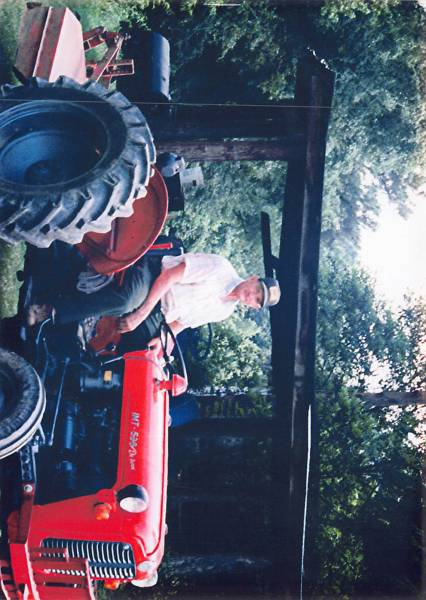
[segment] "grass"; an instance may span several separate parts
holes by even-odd
[[[10,71],[15,56],[20,20],[25,7],[25,0],[0,0],[0,47],[2,52],[0,52],[2,66]]]
[[[16,277],[16,271],[22,268],[26,245],[22,243],[15,246],[10,245],[0,240],[0,318],[12,316],[16,313],[19,289],[20,285]],[[25,1],[0,0],[0,83],[15,81],[12,75],[12,66],[15,54],[20,21],[25,5]]]
[[[16,277],[16,273],[23,265],[23,260],[25,252],[25,244],[21,243],[15,246],[10,245],[0,240],[0,318],[12,316],[16,313],[19,289],[20,285]]]
[[[11,82],[16,82],[12,74],[12,66],[16,50],[16,45],[21,17],[26,2],[18,0],[0,0],[0,83]],[[10,245],[0,240],[0,318],[12,316],[16,313],[19,289],[20,285],[16,277],[16,271],[22,268],[26,245],[22,243],[15,246]]]

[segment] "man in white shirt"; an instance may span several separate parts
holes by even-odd
[[[218,255],[189,253],[175,257],[167,256],[162,259],[162,271],[156,279],[143,303],[136,310],[119,320],[118,329],[123,333],[133,330],[148,317],[158,302],[161,302],[161,309],[166,321],[175,335],[187,327],[194,328],[206,323],[224,320],[232,314],[237,303],[240,302],[254,309],[259,309],[265,306],[272,306],[278,302],[280,295],[278,282],[273,278],[262,279],[254,275],[245,280],[240,277],[228,260]]]
[[[241,278],[227,259],[215,254],[188,253],[178,256],[150,257],[142,259],[128,269],[122,286],[111,284],[93,294],[85,294],[73,288],[57,294],[51,303],[55,313],[55,320],[60,324],[83,320],[88,317],[94,317],[106,315],[120,316],[117,327],[122,334],[133,331],[143,323],[147,325],[147,335],[153,334],[164,317],[175,336],[187,327],[194,328],[206,323],[220,321],[230,316],[238,302],[255,309],[274,305],[279,301],[280,291],[278,282],[271,278],[260,278],[254,275],[246,279]],[[42,315],[45,307],[40,307]]]

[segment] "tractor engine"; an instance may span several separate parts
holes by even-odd
[[[83,366],[80,375],[76,374],[76,387],[80,388],[74,395],[68,391],[62,399],[60,412],[57,418],[54,435],[50,434],[49,445],[41,447],[37,456],[38,470],[38,486],[36,500],[42,504],[89,494],[100,488],[112,487],[116,473],[118,454],[121,407],[121,391],[122,373],[109,370],[89,369]],[[49,415],[52,422],[55,417],[54,412]]]

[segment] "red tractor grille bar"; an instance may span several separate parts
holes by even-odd
[[[120,542],[91,541],[53,538],[47,538],[42,542],[43,548],[59,548],[66,549],[70,558],[87,559],[91,576],[95,578],[106,579],[133,579],[136,574],[134,557],[132,548],[129,544]]]

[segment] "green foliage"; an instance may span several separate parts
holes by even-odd
[[[419,49],[426,20],[424,12],[411,2],[387,11],[379,20],[372,14],[358,16],[355,22],[350,19],[340,21],[333,34],[337,50],[328,57],[329,64],[337,73],[335,99],[331,122],[326,173],[326,204],[329,200],[342,214],[340,233],[347,238],[349,234],[356,244],[360,224],[374,225],[377,208],[377,192],[382,189],[403,213],[408,207],[407,194],[410,188],[417,187],[422,183],[424,175],[425,144],[423,139],[424,109],[422,85],[420,79],[423,57]],[[368,183],[364,176],[366,172],[372,175]]]
[[[420,584],[421,538],[421,501],[420,486],[421,458],[418,452],[405,441],[413,426],[413,417],[405,412],[397,423],[388,421],[385,410],[365,411],[357,398],[345,389],[331,390],[318,395],[321,422],[320,455],[321,464],[319,530],[315,546],[321,558],[317,589],[321,594],[338,595],[344,592],[348,594],[401,593],[409,591],[413,593]],[[411,583],[407,582],[406,577],[411,577]]]
[[[426,339],[426,304],[424,298],[418,297],[405,297],[405,303],[399,308],[392,325],[388,323],[389,330],[385,334],[386,339],[393,340],[385,349],[385,360],[388,364],[389,374],[382,382],[382,388],[406,391],[412,391],[424,388],[426,383],[426,364],[424,346]]]
[[[320,387],[330,381],[339,388],[350,382],[361,389],[365,388],[366,380],[371,374],[376,361],[384,358],[391,331],[395,324],[381,302],[376,301],[372,280],[366,272],[356,267],[349,267],[338,257],[324,253],[322,258],[320,274],[317,340],[317,361],[318,383]]]
[[[318,587],[322,594],[365,594],[413,591],[419,584],[421,549],[420,520],[420,487],[421,455],[407,439],[417,426],[412,410],[400,410],[396,416],[385,409],[365,410],[357,394],[364,390],[373,371],[379,364],[387,368],[387,377],[381,382],[385,389],[416,388],[424,379],[424,362],[422,367],[419,349],[425,337],[425,306],[418,300],[409,300],[395,316],[375,297],[373,280],[359,268],[346,266],[344,255],[329,251],[323,253],[320,280],[317,347],[317,385],[318,419],[320,426],[320,505],[318,537],[314,543],[321,557]]]
[[[188,194],[185,212],[175,216],[172,223],[177,229],[191,251],[198,251],[218,253],[229,258],[243,278],[255,272],[262,272],[263,268],[261,252],[260,213],[263,209],[270,214],[272,223],[274,240],[279,239],[280,218],[285,174],[285,169],[279,164],[272,162],[246,162],[212,163],[203,165],[205,186]]]
[[[25,0],[4,0],[0,5],[0,32],[1,36],[0,53],[0,58],[1,70],[4,80],[8,80],[15,54],[20,20],[25,7]]]
[[[214,325],[214,337],[210,356],[205,363],[204,380],[199,383],[208,384],[213,388],[236,387],[243,389],[249,387],[253,389],[265,383],[263,376],[264,364],[268,362],[268,355],[264,356],[261,348],[255,340],[259,332],[259,326],[247,316],[243,317],[239,314],[234,316],[225,323],[219,323]],[[194,383],[191,378],[191,385],[195,387]]]
[[[285,22],[279,18],[277,9],[266,0],[260,0],[257,4],[245,2],[233,7],[210,7],[199,5],[191,18],[183,15],[178,7],[172,12],[150,20],[153,25],[157,26],[171,39],[173,51],[174,98],[189,101],[223,101],[227,102],[240,101],[245,103],[255,100],[265,100],[270,93],[271,87],[267,81],[275,81],[278,88],[283,81],[287,89],[292,89],[291,77],[294,71],[294,54],[290,57],[281,51],[282,47],[296,43],[300,50],[300,41],[294,36]],[[205,70],[206,58],[209,63],[209,71]],[[281,89],[281,95],[285,90]]]
[[[19,244],[16,246],[12,246],[0,240],[0,318],[13,316],[16,312],[16,307],[18,299],[18,293],[19,289],[16,277],[16,271],[22,268],[25,251],[25,244]]]
[[[262,0],[256,3],[246,2],[237,7],[210,8],[200,5],[189,18],[176,9],[166,15],[157,14],[148,21],[163,31],[170,38],[173,55],[172,91],[175,100],[193,101],[258,103],[277,102],[292,95],[296,60],[304,48],[311,47],[337,74],[328,141],[325,186],[325,219],[323,225],[326,240],[336,242],[353,251],[359,240],[360,225],[374,227],[378,212],[377,191],[385,191],[402,213],[409,211],[408,191],[424,182],[426,148],[424,91],[421,76],[424,59],[423,44],[426,14],[415,2],[350,0],[329,2],[321,9],[282,5]]]
[[[65,2],[61,0],[48,1],[50,6],[66,6],[80,15],[83,27],[86,30],[101,25],[105,26],[109,30],[114,30],[118,29],[121,21],[127,22],[132,20],[143,25],[146,21],[146,13],[147,9],[161,6],[166,10],[170,9],[170,2],[167,0],[93,0],[90,3],[85,0],[68,0]]]
[[[338,23],[340,18],[345,17],[353,20],[361,14],[368,14],[377,16],[379,18],[387,15],[390,9],[397,6],[401,0],[326,0],[321,11],[322,15],[329,21],[329,26],[333,26]]]
[[[425,361],[421,348],[426,338],[426,312],[424,300],[420,298],[406,298],[404,303],[395,314],[375,295],[374,282],[368,274],[358,267],[348,267],[336,252],[324,251],[322,257],[320,273],[318,321],[317,336],[317,366],[318,388],[331,384],[334,389],[339,389],[348,384],[359,391],[365,391],[371,376],[380,367],[382,374],[376,383],[381,389],[409,391],[422,388],[425,382]]]

